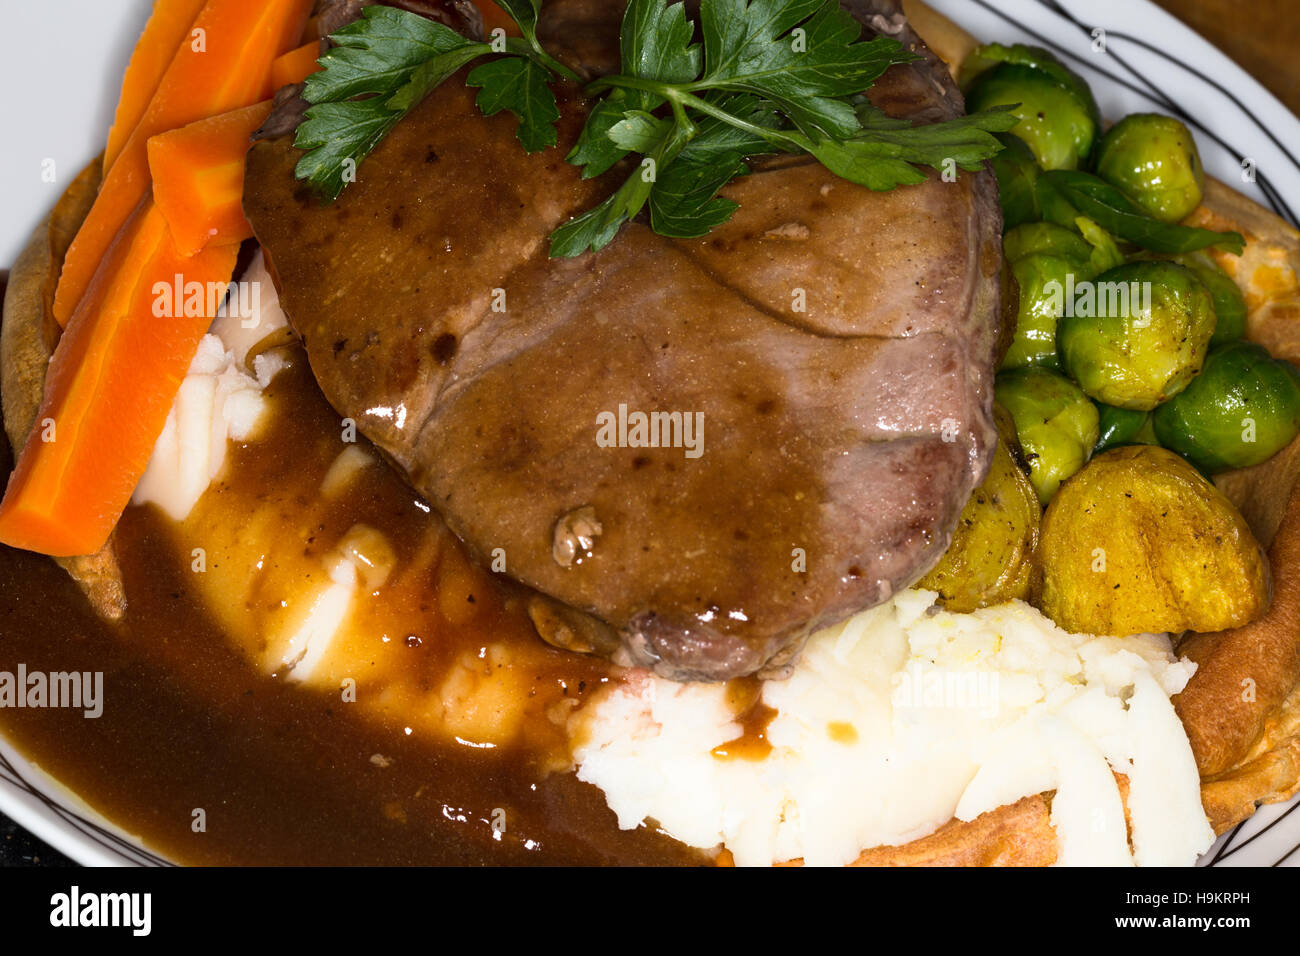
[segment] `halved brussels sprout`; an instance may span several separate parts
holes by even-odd
[[[1010,262],[1010,269],[1017,282],[1019,293],[1015,330],[1001,365],[1002,369],[1014,369],[1029,366],[1041,366],[1058,369],[1057,325],[1065,310],[1066,293],[1073,283],[1089,276],[1087,269],[1076,260],[1048,254],[1031,254]]]
[[[1014,333],[1001,364],[1002,368],[1016,368],[1031,365],[1041,365],[1057,369],[1056,323],[1064,310],[1067,292],[1074,284],[1091,276],[1089,261],[1093,249],[1079,234],[1051,223],[1036,222],[1023,224],[1009,231],[1003,239],[1004,257],[1016,281],[1019,292]]]

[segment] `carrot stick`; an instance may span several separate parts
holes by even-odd
[[[103,172],[107,174],[133,131],[142,118],[164,75],[184,40],[188,39],[196,18],[206,0],[155,0],[153,11],[135,48],[124,76],[121,92],[103,158]]]
[[[268,97],[271,60],[297,42],[313,0],[209,0],[195,21],[196,38],[185,40],[164,75],[150,103],[112,167],[89,214],[68,251],[55,295],[53,310],[58,323],[66,326],[111,242],[150,188],[146,143],[150,137],[206,117],[250,105]]]
[[[146,196],[110,248],[57,347],[47,374],[45,393],[33,432],[21,453],[0,507],[0,543],[59,557],[95,553],[104,545],[147,465],[155,443],[199,341],[212,321],[217,294],[187,300],[170,295],[176,284],[202,283],[202,289],[223,289],[232,276],[239,245],[211,245],[193,258],[178,254],[162,214]]]
[[[321,54],[319,40],[308,43],[278,57],[271,65],[271,87],[276,90],[286,85],[300,82],[320,68],[317,61]]]
[[[265,102],[198,121],[181,128],[154,136],[148,142],[148,158],[155,200],[182,255],[194,255],[210,243],[219,244],[242,241],[254,235],[241,207],[246,157],[252,133],[266,121],[273,104]]]

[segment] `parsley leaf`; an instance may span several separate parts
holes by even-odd
[[[475,102],[487,117],[507,108],[519,118],[518,136],[526,151],[535,152],[556,144],[557,136],[555,124],[560,115],[554,95],[548,85],[550,75],[546,69],[534,60],[516,57],[492,60],[477,67],[467,76],[466,85],[481,88]]]
[[[299,127],[294,145],[306,151],[297,164],[295,171],[296,177],[310,182],[325,199],[332,201],[338,197],[346,183],[353,180],[357,162],[372,151],[392,129],[402,114],[388,109],[380,98],[338,103],[323,103],[312,107],[307,118]]]
[[[670,5],[664,0],[631,0],[626,9],[621,30],[622,69],[626,75],[673,84],[690,82],[698,77],[702,64],[702,51],[699,45],[692,43],[693,28],[686,19],[684,4],[677,3]]]
[[[727,221],[738,206],[734,201],[716,196],[717,192],[735,177],[749,173],[748,159],[778,150],[761,136],[707,115],[698,125],[696,134],[671,166],[661,174],[649,202],[652,228],[659,234],[681,238],[698,238]],[[753,125],[774,129],[779,126],[780,116],[762,100],[745,93],[718,100],[720,109]]]
[[[569,161],[584,166],[584,178],[606,171],[626,155],[637,153],[652,159],[653,187],[643,201],[630,201],[646,192],[630,180],[601,206],[563,226],[553,236],[552,255],[569,255],[599,247],[613,238],[619,217],[632,218],[648,203],[652,228],[663,235],[697,238],[729,219],[737,204],[716,194],[731,180],[750,171],[746,159],[775,152],[808,153],[836,174],[877,191],[924,181],[919,165],[973,169],[1001,148],[992,134],[1015,124],[1002,110],[921,127],[889,117],[869,104],[861,93],[891,65],[910,62],[917,57],[886,36],[863,41],[861,26],[834,0],[701,0],[702,59],[682,14],[683,6],[666,0],[629,0],[622,26],[623,75],[601,77],[586,92],[608,94],[593,111]],[[656,144],[681,141],[681,147],[655,153]]]
[[[536,44],[536,28],[540,11],[540,0],[496,0],[496,4],[516,23],[525,39],[531,44]]]
[[[322,69],[310,75],[305,81],[304,96],[310,103],[335,102],[362,95],[390,93],[408,80],[416,68],[428,61],[471,42],[442,24],[410,15],[396,8],[375,5],[363,8],[361,18],[337,31],[331,38],[334,46],[319,59]]]
[[[592,210],[571,220],[551,233],[550,257],[572,257],[588,250],[598,250],[612,241],[622,224],[636,216],[648,201],[658,180],[658,170],[669,166],[689,141],[694,129],[674,123],[662,125],[660,137],[638,167],[615,193]]]
[[[892,118],[873,108],[858,114],[867,122],[857,135],[842,141],[821,139],[810,142],[807,148],[821,163],[838,175],[875,190],[888,190],[900,185],[917,184],[926,178],[915,165],[927,165],[942,171],[946,162],[965,170],[975,170],[997,145],[993,133],[1015,126],[1015,118],[1003,108],[958,118],[944,123],[916,126]]]
[[[623,120],[628,111],[642,108],[642,102],[637,91],[613,90],[605,98],[598,101],[591,111],[576,144],[566,158],[569,163],[582,167],[582,179],[589,179],[601,175],[627,155],[628,150],[619,147],[609,136],[610,130]]]
[[[1114,187],[1092,175],[1074,170],[1050,170],[1040,174],[1042,189],[1055,191],[1074,209],[1103,229],[1124,240],[1146,249],[1164,253],[1185,253],[1213,246],[1240,256],[1244,249],[1244,239],[1240,233],[1233,231],[1220,232],[1166,223],[1153,218]]]
[[[629,110],[623,113],[623,118],[609,129],[606,135],[621,151],[649,152],[663,140],[671,125],[670,120],[657,118],[647,112],[636,110]]]
[[[471,71],[468,84],[483,87],[476,101],[487,116],[506,108],[520,118],[518,135],[526,150],[535,151],[555,144],[558,113],[550,87],[552,61],[535,41],[510,39],[502,51],[491,44],[469,40],[442,24],[391,6],[364,6],[361,17],[330,36],[334,46],[320,59],[322,69],[306,79],[303,95],[311,104],[296,135],[295,146],[307,151],[296,166],[295,176],[312,184],[324,199],[335,200],[348,182],[354,181],[357,166],[403,117],[447,78],[475,59],[496,53],[506,54]],[[534,24],[537,5],[529,0],[509,0],[531,11]]]
[[[838,4],[820,0],[711,0],[700,5],[705,47],[706,73],[691,89],[722,89],[758,93],[769,98],[806,133],[818,128],[830,136],[849,137],[859,128],[852,105],[843,99],[866,90],[889,66],[917,59],[892,39],[880,37],[860,42],[862,26]]]

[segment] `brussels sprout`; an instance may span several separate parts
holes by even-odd
[[[1180,257],[1177,261],[1188,268],[1206,288],[1212,297],[1216,320],[1215,331],[1210,344],[1211,348],[1241,339],[1246,332],[1247,309],[1244,297],[1236,282],[1220,269],[1213,259],[1203,253],[1193,253]]]
[[[1098,413],[1096,407],[1075,384],[1061,376],[1043,368],[1024,368],[1001,373],[996,380],[995,397],[1011,414],[1025,459],[1030,469],[1030,479],[1042,503],[1047,504],[1063,481],[1079,470],[1087,460],[1098,439]]]
[[[1114,237],[1094,221],[1086,216],[1078,216],[1074,224],[1091,248],[1089,259],[1094,274],[1098,274],[1123,264],[1125,259]]]
[[[988,70],[1001,64],[1007,63],[1030,67],[1045,73],[1084,103],[1099,127],[1100,115],[1091,91],[1086,81],[1062,62],[1055,54],[1045,48],[1023,44],[1006,45],[998,44],[984,44],[976,47],[966,58],[960,72],[960,84],[964,93],[968,93],[980,76]]]
[[[1183,390],[1201,368],[1216,323],[1211,296],[1190,271],[1172,262],[1146,261],[1126,264],[1101,274],[1071,302],[1073,314],[1068,313],[1058,321],[1057,342],[1063,367],[1090,397],[1106,404],[1134,410],[1150,410]]]
[[[1056,78],[1055,72],[1017,63],[1004,62],[981,73],[972,85],[966,99],[968,111],[974,112],[1000,105],[1014,105],[1011,112],[1021,120],[1012,131],[1029,146],[1042,169],[1075,169],[1088,157],[1099,130],[1099,123],[1096,105],[1082,80],[1076,85],[1066,85]]]
[[[1004,368],[1016,368],[1028,365],[1042,365],[1053,368],[1059,368],[1056,349],[1056,324],[1064,309],[1066,290],[1092,274],[1088,261],[1093,248],[1077,234],[1054,224],[1038,222],[1022,224],[1007,233],[1003,241],[1005,259],[1019,289],[1013,336],[1000,365]]]
[[[1037,365],[1055,369],[1059,367],[1057,343],[1057,324],[1065,309],[1066,291],[1076,282],[1089,276],[1088,269],[1075,260],[1049,254],[1032,254],[1011,262],[1010,269],[1020,288],[1015,329],[1010,345],[1001,363],[1002,368],[1011,369]]]
[[[999,198],[1003,213],[1004,229],[1011,229],[1020,224],[1038,219],[1039,213],[1035,190],[1039,169],[1032,153],[1024,141],[1012,134],[996,134],[1003,147],[990,161],[998,182]]]
[[[1053,223],[1035,222],[1023,224],[1008,231],[1003,238],[1004,259],[1011,262],[1036,254],[1047,254],[1076,261],[1082,269],[1093,253],[1093,247],[1077,233]]]
[[[1264,347],[1248,342],[1234,342],[1214,350],[1207,359],[1202,373],[1181,393],[1153,413],[1154,431],[1161,445],[1179,453],[1204,472],[1211,473],[1263,463],[1300,434],[1300,372],[1289,362],[1272,358]]]
[[[1132,114],[1119,122],[1103,137],[1098,147],[1095,168],[1100,177],[1118,188],[1152,216],[1166,223],[1178,222],[1192,212],[1201,202],[1205,179],[1200,157],[1192,134],[1183,123],[1171,117],[1154,114]]]
[[[1148,441],[1143,441],[1143,433],[1149,424],[1150,412],[1125,409],[1098,403],[1099,421],[1099,438],[1093,450],[1094,455],[1110,448],[1126,444],[1143,443],[1155,443],[1154,438]]]

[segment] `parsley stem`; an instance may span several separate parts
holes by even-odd
[[[796,132],[776,130],[749,122],[693,94],[676,91],[675,94],[684,104],[776,145],[789,149],[808,151],[812,145],[810,140]]]
[[[686,112],[684,105],[676,98],[670,98],[669,102],[675,118],[677,126],[683,133],[687,141],[691,140],[696,135],[697,129],[694,124],[689,118]]]
[[[552,72],[580,87],[583,81],[576,73],[547,53],[535,37],[528,39],[516,37],[510,37],[505,40],[507,53],[531,58]],[[489,46],[484,52],[493,52]]]
[[[691,108],[763,139],[781,148],[796,151],[811,151],[812,143],[806,136],[794,131],[780,131],[752,123],[737,116],[690,92],[689,88],[697,84],[674,84],[621,75],[613,75],[600,78],[584,87],[584,92],[590,96],[611,88],[627,88],[653,93],[668,101],[679,123],[685,122],[685,108]]]
[[[544,51],[539,44],[537,48],[537,59],[554,73],[578,86],[582,86],[582,80],[576,73]]]

